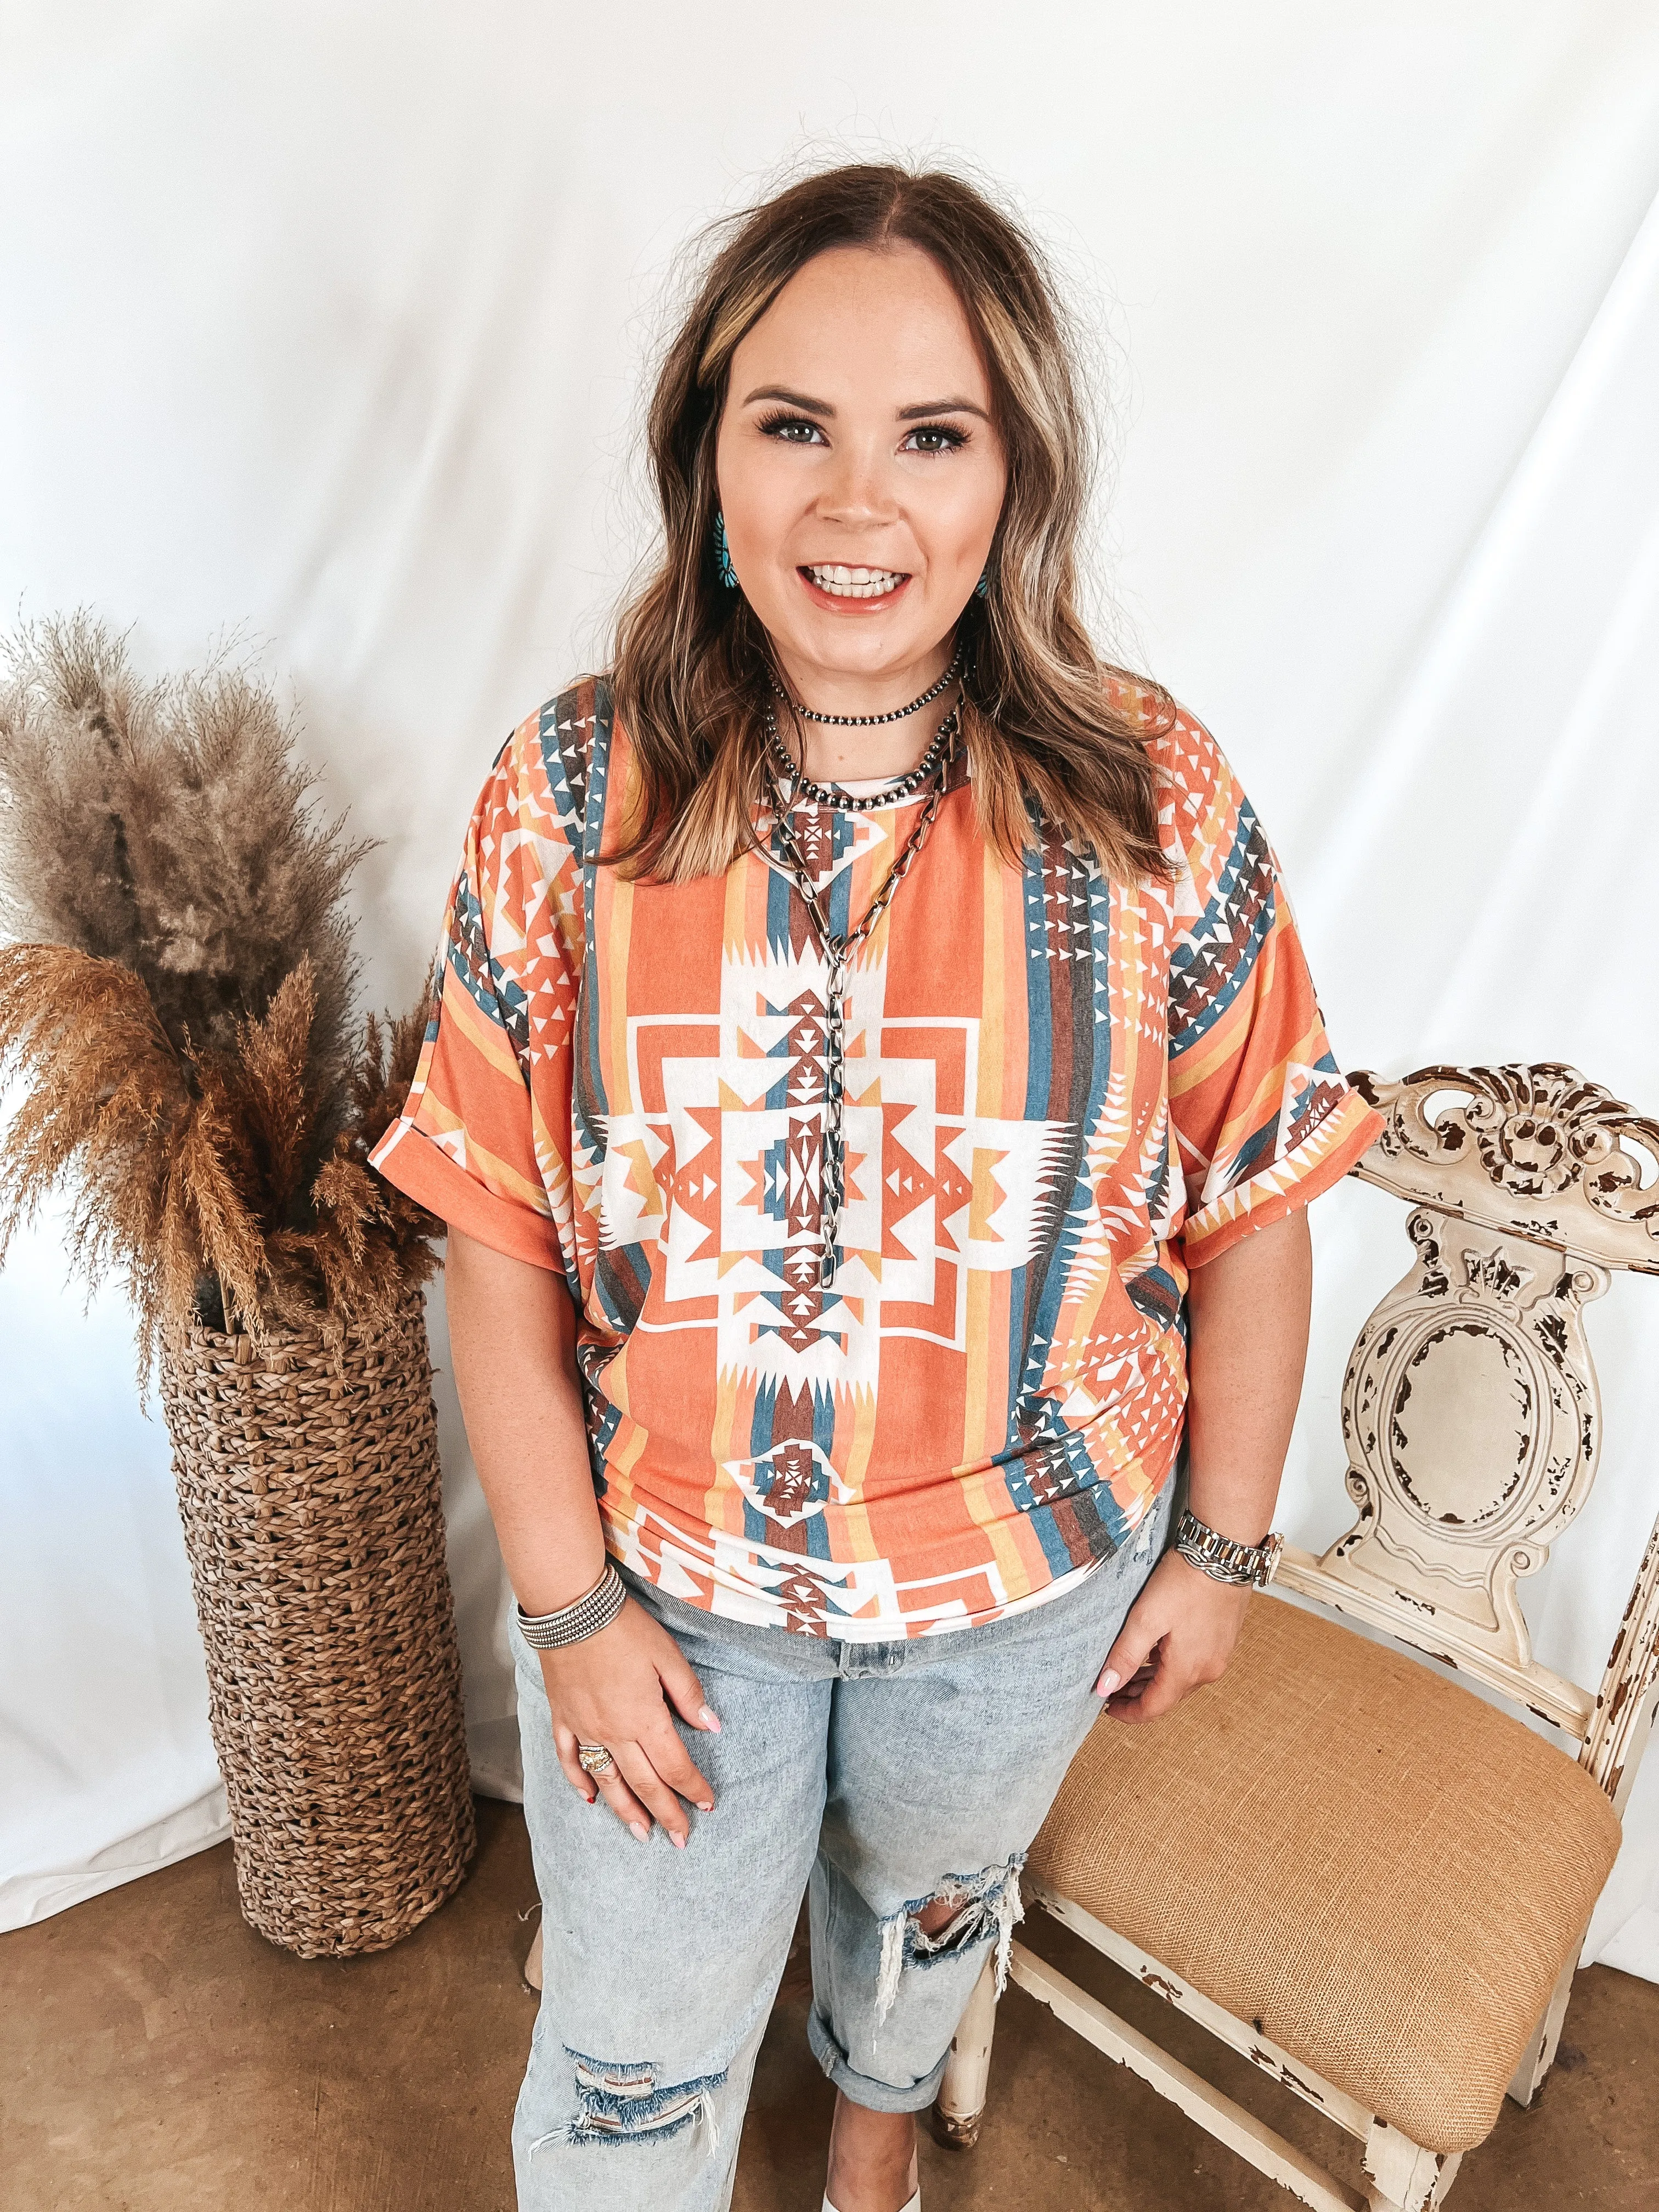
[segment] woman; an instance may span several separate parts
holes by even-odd
[[[825,2201],[838,2212],[896,2212],[916,2197],[914,2114],[933,2099],[955,2023],[988,1957],[1002,1971],[1024,1856],[1092,1717],[1149,1721],[1224,1668],[1267,1534],[1302,1374],[1310,1274],[1304,1206],[1364,1151],[1375,1120],[1337,1075],[1269,848],[1212,741],[1158,689],[1098,663],[1073,603],[1088,439],[1060,320],[1038,254],[1007,218],[954,177],[856,166],[803,181],[731,225],[663,366],[648,421],[664,554],[621,623],[612,668],[531,715],[499,755],[472,821],[445,928],[436,1006],[411,1096],[376,1164],[451,1224],[447,1282],[454,1368],[469,1434],[515,1594],[526,1808],[544,1907],[544,1990],[514,2131],[520,2206],[617,2211],[726,2204],[750,2075],[805,1887],[811,1891],[813,2050],[837,2088]],[[1178,1455],[1192,1516],[1170,1543]]]

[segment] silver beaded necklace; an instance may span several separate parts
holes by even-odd
[[[795,715],[820,724],[849,727],[870,727],[890,724],[908,717],[940,697],[959,677],[963,661],[963,647],[958,643],[949,667],[934,685],[907,705],[882,714],[862,715],[842,715],[816,711],[794,701],[775,673],[769,672],[769,681],[775,696],[791,708]]]
[[[769,702],[764,710],[769,768],[775,778],[779,769],[789,780],[792,805],[804,803],[842,811],[864,812],[900,803],[922,787],[938,770],[954,731],[957,709],[953,708],[913,769],[873,793],[855,796],[836,785],[823,785],[809,779],[783,743]]]
[[[783,860],[799,892],[826,965],[824,1033],[824,1087],[820,1146],[820,1288],[834,1285],[840,1220],[845,1200],[844,1112],[846,979],[852,956],[873,931],[919,854],[939,810],[959,726],[960,696],[946,715],[918,768],[898,785],[863,802],[805,782],[792,762],[792,793],[786,802],[774,767],[772,750],[780,750],[769,705],[766,711],[770,744],[763,760],[767,796]],[[854,927],[841,936],[833,930],[794,836],[790,811],[799,804],[856,811],[869,805],[892,805],[914,788],[931,761],[933,781],[919,816],[880,889]]]

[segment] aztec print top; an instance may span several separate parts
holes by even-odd
[[[790,877],[755,852],[718,877],[672,886],[628,882],[593,860],[623,813],[629,752],[602,683],[586,681],[524,720],[498,755],[474,812],[443,929],[435,1005],[406,1108],[373,1155],[387,1178],[469,1236],[562,1275],[575,1304],[596,1489],[611,1552],[664,1590],[726,1616],[838,1638],[875,1640],[984,1622],[1054,1595],[1124,1542],[1171,1475],[1183,1425],[1187,1272],[1341,1177],[1378,1127],[1336,1071],[1272,851],[1210,736],[1184,713],[1154,745],[1173,881],[1122,890],[1052,835],[1016,872],[981,839],[960,754],[923,852],[849,971],[845,1098],[846,1194],[834,1286],[819,1289],[817,1159],[825,965]],[[838,932],[863,913],[915,820],[916,799],[861,813],[799,809],[796,834]]]

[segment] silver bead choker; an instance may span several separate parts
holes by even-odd
[[[794,702],[775,675],[769,672],[769,680],[775,696],[787,704],[797,716],[821,724],[850,727],[878,726],[905,719],[938,699],[956,681],[963,665],[963,648],[959,644],[949,667],[934,685],[907,705],[881,714],[848,715],[822,713]]]

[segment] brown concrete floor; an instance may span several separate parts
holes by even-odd
[[[0,1940],[0,2206],[7,2212],[513,2212],[507,2124],[533,2018],[518,1971],[532,1931],[517,1917],[534,1899],[522,1819],[514,1808],[482,1802],[480,1861],[460,1895],[396,1950],[350,1962],[300,1962],[262,1942],[239,1917],[228,1847],[206,1853]],[[1289,2212],[1293,2203],[1014,1990],[1000,2009],[990,2108],[978,2150],[964,2155],[923,2141],[923,2201],[938,2212]],[[1450,2201],[1463,2212],[1591,2205],[1605,2212],[1651,2212],[1659,2201],[1659,1986],[1596,1967],[1579,1976],[1563,2058],[1531,2112],[1507,2106],[1490,2141],[1467,2159]],[[804,2045],[804,1980],[798,1963],[787,1979],[761,2057],[741,2152],[735,2212],[818,2212],[831,2094]],[[1036,1948],[1285,2133],[1357,2181],[1357,2148],[1046,1919],[1026,1930]]]

